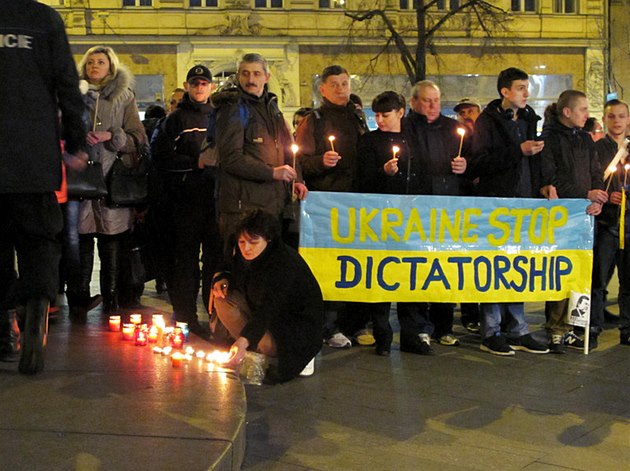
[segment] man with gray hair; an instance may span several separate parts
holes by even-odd
[[[266,89],[271,74],[267,62],[261,54],[251,53],[244,55],[239,63],[237,75],[238,83],[236,88],[217,93],[212,97],[213,105],[218,108],[216,133],[221,181],[218,200],[220,229],[225,241],[229,241],[242,214],[248,210],[260,208],[280,218],[293,190],[299,199],[303,199],[307,194],[306,186],[298,181],[291,185],[299,176],[291,164],[291,134],[277,104],[277,97]]]
[[[420,182],[419,194],[461,196],[469,194],[471,183],[463,176],[467,166],[466,159],[461,155],[467,155],[469,146],[466,139],[460,155],[459,149],[460,139],[457,130],[462,126],[456,121],[441,114],[441,93],[439,88],[433,81],[425,80],[415,84],[410,102],[412,109],[407,118],[413,159],[419,159],[419,168],[425,169]],[[452,334],[454,305],[450,303],[434,303],[415,302],[397,304],[398,314],[401,325],[401,351],[426,355],[433,353],[429,338],[434,337],[441,345],[456,346],[461,342]]]

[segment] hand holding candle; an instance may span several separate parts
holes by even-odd
[[[335,136],[328,136],[329,143],[330,141],[331,150],[324,153],[322,162],[325,168],[329,168],[336,167],[337,163],[341,158],[334,148],[334,144]]]
[[[604,191],[608,192],[609,188],[616,171],[616,165],[610,165],[607,170],[607,173],[609,173],[608,184],[607,182],[606,190]]]

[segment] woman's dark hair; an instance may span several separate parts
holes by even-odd
[[[245,233],[252,236],[256,235],[262,237],[268,241],[272,241],[280,237],[280,227],[278,218],[263,210],[259,209],[255,209],[247,212],[243,215],[236,229],[235,233],[237,240],[240,235]]]
[[[593,132],[597,123],[597,119],[594,117],[589,117],[586,121],[583,130],[587,132]]]
[[[392,111],[396,111],[400,109],[405,109],[406,106],[405,99],[402,95],[396,92],[392,91],[385,91],[374,98],[372,105],[372,111],[376,113],[376,112],[383,113]]]

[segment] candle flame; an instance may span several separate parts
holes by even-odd
[[[292,144],[291,147],[292,152],[295,154],[299,149],[298,145],[296,144]]]
[[[227,363],[229,360],[230,356],[229,352],[228,352],[216,350],[207,354],[206,359],[207,361],[212,363],[223,364]]]
[[[395,154],[399,152],[400,148],[397,146],[393,146],[393,148],[392,149]]]
[[[335,136],[334,135],[330,135],[328,138],[328,140],[332,142],[333,141],[335,140]]]
[[[464,136],[466,132],[464,128],[458,128],[457,131],[458,134],[463,137]]]
[[[630,164],[626,164],[625,163],[624,168],[626,172],[629,170],[630,170]]]

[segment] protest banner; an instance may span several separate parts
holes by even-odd
[[[590,294],[594,221],[586,214],[587,200],[569,199],[554,200],[471,197],[386,195],[324,192],[310,192],[301,209],[300,252],[311,268],[321,287],[325,300],[373,302],[393,301],[474,302],[507,302],[559,300],[569,298],[571,291]]]

